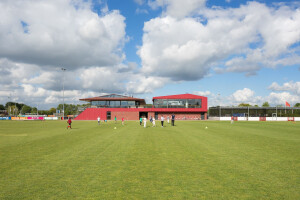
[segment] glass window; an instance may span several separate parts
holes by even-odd
[[[201,99],[188,99],[188,107],[191,108],[201,108]]]
[[[109,101],[99,101],[98,105],[103,106],[109,106]]]
[[[154,105],[162,105],[163,104],[163,100],[161,99],[154,99]]]
[[[163,100],[163,103],[161,103],[165,106],[169,105],[168,104],[168,100]]]
[[[110,107],[120,107],[120,101],[110,101]]]
[[[128,105],[131,106],[135,106],[135,101],[128,101]]]
[[[121,101],[121,106],[124,107],[135,106],[135,101]]]
[[[128,106],[128,101],[121,101],[121,106]]]
[[[187,100],[181,99],[169,99],[168,104],[169,106],[174,107],[184,107],[185,105],[185,101]]]
[[[201,99],[196,99],[195,105],[200,108],[201,108],[202,104],[201,106]]]

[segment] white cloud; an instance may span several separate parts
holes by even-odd
[[[300,95],[300,82],[295,82],[295,83],[291,81],[291,82],[284,83],[281,87],[278,83],[274,82],[267,88],[274,91],[284,91],[291,92],[297,95]]]
[[[201,8],[205,6],[205,4],[206,0],[159,0],[155,0],[151,1],[152,0],[148,1],[148,5],[153,9],[158,9],[156,8],[161,7],[165,9],[163,15],[170,16],[178,18],[181,18],[195,14],[196,11]]]
[[[233,96],[234,101],[239,102],[246,102],[250,100],[251,100],[251,97],[252,99],[254,95],[254,91],[252,91],[252,90],[248,88],[244,88],[243,90],[238,90],[235,92],[234,92],[232,96]]]
[[[199,11],[199,17],[177,18],[167,12],[161,17],[155,18],[145,23],[144,28],[143,43],[138,50],[138,54],[141,58],[142,62],[142,71],[147,74],[154,74],[157,76],[168,77],[174,80],[197,80],[203,78],[214,66],[216,72],[220,73],[229,72],[239,72],[248,75],[255,75],[257,71],[264,67],[272,67],[293,65],[300,63],[300,59],[297,53],[297,48],[290,47],[300,41],[300,11],[284,4],[278,7],[268,7],[264,4],[255,2],[251,2],[238,8],[223,9],[219,8],[211,9],[206,8]],[[160,6],[169,5],[169,1],[155,1],[154,4]],[[178,1],[172,2],[177,5]]]
[[[59,68],[64,67],[68,69],[64,74],[65,102],[69,103],[76,102],[81,98],[99,95],[106,92],[139,94],[152,92],[168,83],[176,83],[176,81],[188,81],[201,79],[211,72],[212,66],[218,73],[233,72],[240,72],[251,76],[263,67],[273,67],[300,64],[299,52],[300,30],[300,10],[281,4],[273,8],[253,1],[239,8],[224,9],[218,8],[209,9],[204,7],[206,0],[162,0],[148,1],[152,8],[162,7],[163,11],[162,15],[145,23],[144,29],[143,42],[138,51],[142,64],[141,70],[136,63],[125,60],[123,49],[126,40],[125,25],[125,18],[117,11],[109,11],[106,5],[99,14],[93,12],[91,1],[77,0],[17,0],[13,1],[3,0],[0,4],[0,71],[1,77],[0,102],[6,102],[9,96],[15,100],[21,100],[30,105],[38,104],[47,108],[62,102],[62,88],[63,74]],[[260,105],[262,101],[279,102],[286,98],[290,102],[299,100],[299,82],[289,82],[281,86],[276,83],[272,84],[269,89],[282,93],[273,93],[264,97],[257,97],[253,90],[246,88],[236,91],[231,95],[221,99],[227,104],[247,102]],[[218,96],[208,91],[199,91],[194,94],[210,96],[209,102],[219,103]],[[143,5],[145,0],[135,0],[136,4]]]
[[[236,106],[241,103],[248,103],[251,105],[257,105],[262,106],[263,102],[267,102],[272,106],[280,105],[284,105],[286,101],[293,105],[298,102],[300,102],[300,95],[298,94],[293,94],[289,92],[272,92],[268,94],[265,95],[267,96],[255,96],[255,92],[252,90],[248,88],[243,88],[245,89],[235,91],[233,94],[227,97],[222,98],[222,103],[224,103],[223,105],[231,106],[232,105]],[[270,87],[274,88],[278,86],[275,82]]]
[[[134,75],[136,76],[132,76],[130,80],[127,84],[126,89],[129,93],[150,93],[154,92],[155,89],[163,87],[167,82],[170,82],[170,80],[166,78],[157,77],[151,76],[153,77],[146,77],[138,75]]]
[[[42,0],[15,0],[13,1],[1,1],[0,4],[0,57],[5,57],[13,61],[43,65],[51,65],[69,67],[76,67],[98,65],[98,66],[113,65],[119,63],[125,58],[120,48],[126,39],[124,17],[117,11],[113,11],[104,13],[100,16],[92,11],[90,1],[80,1],[64,0],[56,1],[50,0],[46,1]]]
[[[286,100],[288,102],[293,106],[295,103],[300,102],[300,97],[299,95],[295,95],[291,94],[288,92],[284,92],[278,93],[272,92],[266,97],[266,101],[270,102],[274,105],[285,105]]]

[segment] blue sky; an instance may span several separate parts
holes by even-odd
[[[209,106],[222,105],[237,105],[241,103],[249,103],[253,105],[262,105],[266,100],[272,105],[284,105],[286,100],[293,105],[300,100],[300,2],[284,0],[279,1],[209,0],[84,0],[67,0],[53,1],[31,0],[23,1],[0,1],[0,36],[0,71],[1,77],[0,104],[4,104],[9,100],[22,102],[32,106],[38,105],[41,109],[48,109],[62,102],[62,84],[65,86],[65,103],[81,103],[77,99],[112,93],[125,94],[143,98],[150,104],[153,96],[189,93],[208,96]],[[67,69],[63,75],[62,67]]]

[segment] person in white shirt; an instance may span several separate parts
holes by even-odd
[[[162,114],[161,118],[161,122],[162,128],[164,123],[164,118]]]
[[[98,125],[100,125],[100,116],[98,116],[97,121],[98,121]]]
[[[144,117],[144,128],[146,128],[147,119],[148,118]]]
[[[155,118],[153,118],[152,121],[153,126],[151,127],[156,127],[155,122]]]
[[[167,123],[169,124],[170,119],[168,115],[167,118]]]

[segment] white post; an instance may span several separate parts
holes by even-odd
[[[221,121],[221,107],[220,94],[218,94],[219,100],[219,115]]]
[[[249,119],[249,105],[248,108],[248,113],[247,122]]]
[[[277,114],[278,116],[277,111],[278,113],[277,108],[277,104],[276,107],[276,122],[277,120]]]

